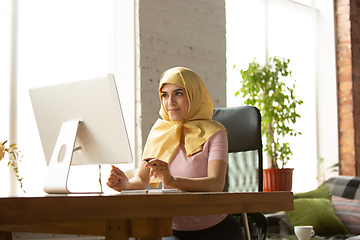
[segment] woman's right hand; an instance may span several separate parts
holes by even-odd
[[[112,165],[112,169],[111,169],[109,178],[108,179],[107,186],[117,191],[126,190],[124,189],[129,189],[129,180],[123,171],[122,172],[119,168]]]

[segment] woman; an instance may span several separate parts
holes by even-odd
[[[160,114],[162,118],[157,120],[150,133],[144,151],[144,158],[137,174],[129,180],[120,169],[113,166],[107,184],[110,187],[118,191],[126,189],[145,189],[149,184],[163,183],[164,188],[173,188],[185,191],[200,191],[219,192],[223,190],[226,175],[228,147],[226,129],[219,123],[212,120],[213,108],[211,99],[201,79],[192,70],[182,67],[177,67],[168,70],[161,76],[159,90],[161,105]],[[222,214],[213,215],[178,217],[173,217],[173,237],[164,239],[221,239],[234,240],[243,238],[240,226],[232,215]]]

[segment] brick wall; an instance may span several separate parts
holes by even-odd
[[[180,0],[138,0],[138,40],[139,46],[138,55],[139,61],[138,65],[140,94],[138,97],[139,118],[137,118],[142,120],[138,124],[140,128],[142,142],[137,143],[144,145],[147,136],[153,124],[159,116],[160,101],[158,95],[158,90],[159,78],[164,71],[172,67],[179,66],[187,67],[195,71],[202,79],[212,98],[215,107],[224,107],[226,104],[226,61],[225,0]],[[141,150],[144,147],[138,146]]]
[[[337,59],[338,104],[339,136],[339,143],[340,175],[360,176],[360,113],[360,82],[359,78],[360,72],[360,57],[359,53],[360,49],[359,44],[360,25],[359,21],[360,1],[356,0],[335,0],[336,37]]]
[[[354,114],[355,148],[355,155],[356,175],[360,177],[360,0],[351,0],[350,11],[351,12],[350,16],[351,20],[352,58],[352,67],[353,89]]]

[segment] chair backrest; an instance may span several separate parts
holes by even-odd
[[[226,181],[224,191],[257,191],[261,192],[263,189],[263,158],[262,149],[261,126],[261,116],[259,111],[256,107],[250,106],[237,106],[239,107],[219,108],[214,108],[213,119],[223,124],[228,131],[229,161]]]

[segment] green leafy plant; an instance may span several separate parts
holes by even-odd
[[[23,156],[18,154],[20,153],[20,152],[17,147],[16,144],[12,144],[8,147],[6,149],[5,144],[8,142],[6,141],[4,142],[0,142],[0,161],[4,158],[5,154],[5,152],[8,153],[9,157],[9,160],[7,165],[12,167],[14,173],[16,178],[20,185],[20,186],[24,193],[25,193],[22,182],[23,178],[21,176],[20,178],[20,173],[18,167],[18,162],[21,162],[21,158],[22,160]]]
[[[324,159],[324,158],[318,156],[317,158],[318,172],[317,180],[321,179],[319,180],[325,181],[326,175],[328,173],[335,172],[339,172],[340,163],[336,163],[326,168],[326,170],[323,170],[324,166],[323,167]]]
[[[245,99],[244,104],[255,106],[260,110],[262,118],[262,135],[266,137],[266,145],[264,149],[270,159],[270,168],[279,168],[278,163],[281,163],[281,168],[284,168],[293,153],[292,152],[289,143],[283,139],[287,136],[296,136],[302,134],[291,127],[301,117],[296,111],[298,106],[304,103],[294,94],[295,84],[295,80],[291,81],[294,82],[290,88],[284,81],[292,78],[291,73],[288,69],[289,59],[275,57],[269,59],[268,63],[262,66],[256,61],[251,62],[246,70],[241,69],[240,73],[242,77],[241,88],[235,93],[235,97],[241,94]]]

